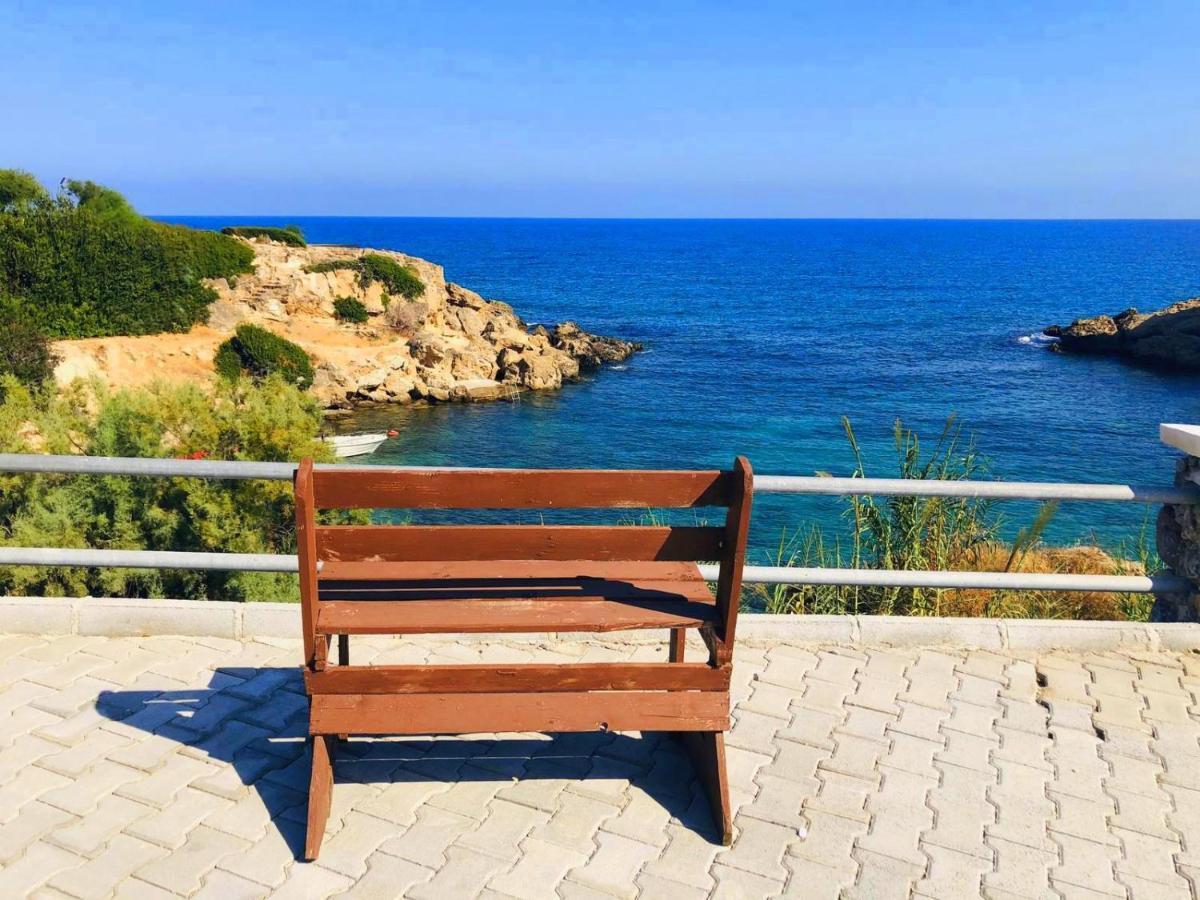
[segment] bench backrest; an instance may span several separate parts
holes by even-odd
[[[317,600],[317,563],[324,561],[453,561],[504,560],[719,561],[717,600],[724,614],[722,640],[732,646],[750,511],[752,472],[747,459],[738,457],[732,469],[700,471],[387,469],[380,467],[343,467],[314,469],[311,460],[301,462],[295,479],[297,528],[307,646]],[[656,509],[724,507],[725,519],[720,526],[627,525],[317,525],[317,509]]]

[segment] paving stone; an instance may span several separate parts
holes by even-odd
[[[1004,895],[1015,897],[1048,897],[1051,893],[1048,889],[1048,874],[1051,867],[1058,864],[1058,856],[1054,853],[995,838],[988,840],[988,847],[994,855],[993,870],[984,874],[983,881],[986,895],[990,897]]]
[[[167,850],[126,835],[117,835],[109,843],[104,852],[82,865],[56,875],[49,882],[50,886],[82,900],[106,897],[112,893],[122,881],[135,871],[155,860],[167,855]]]
[[[985,858],[991,855],[984,841],[984,830],[995,823],[995,807],[987,800],[987,794],[994,782],[973,770],[944,764],[941,768],[941,782],[929,792],[927,803],[935,811],[936,826],[922,837],[923,842],[967,854]]]
[[[671,811],[656,798],[641,790],[636,789],[629,791],[629,800],[619,814],[615,814],[615,807],[607,804],[591,808],[590,816],[586,809],[573,812],[565,822],[560,822],[558,813],[543,830],[536,830],[531,837],[541,837],[545,840],[590,853],[591,849],[584,842],[585,834],[594,834],[589,822],[596,820],[605,831],[657,846],[664,846],[667,841],[667,825],[672,816]],[[587,827],[574,827],[567,823],[587,823]]]
[[[274,900],[323,900],[336,894],[345,892],[352,884],[348,878],[317,865],[296,865],[291,868],[283,884],[269,895]]]
[[[934,812],[926,803],[928,793],[939,784],[935,778],[913,774],[899,770],[890,770],[885,773],[879,790],[867,799],[867,811],[871,816],[870,832],[856,843],[858,848],[912,864],[923,871],[926,864],[926,857],[918,847],[921,834],[933,825]]]
[[[261,900],[268,896],[269,889],[262,885],[220,869],[215,869],[206,876],[200,890],[193,896],[193,900]]]
[[[1055,846],[1048,833],[1047,824],[1054,819],[1057,810],[1047,793],[1047,786],[1053,774],[1042,769],[1007,763],[997,765],[998,781],[990,790],[987,798],[996,809],[996,822],[985,829],[988,837],[996,837],[1035,848],[1053,851]]]
[[[83,862],[80,857],[64,849],[40,841],[32,844],[19,859],[0,868],[0,896],[16,898],[32,896],[39,887],[63,873],[80,866]]]
[[[488,883],[488,887],[506,896],[532,900],[553,896],[557,887],[570,869],[585,865],[588,854],[566,848],[559,844],[549,843],[531,837],[523,842],[520,847],[519,861],[512,869],[492,877]]]
[[[568,879],[600,892],[620,897],[636,898],[637,890],[635,880],[645,864],[659,855],[659,847],[618,835],[601,831],[596,838],[597,849],[587,863],[568,872]]]
[[[709,895],[714,900],[758,900],[778,894],[783,890],[783,883],[744,870],[718,864],[713,866],[713,875],[718,887]]]
[[[809,858],[790,856],[785,857],[784,864],[791,874],[782,896],[793,897],[838,900],[844,890],[854,884],[858,871],[858,864],[847,855],[850,865],[840,868],[829,867]],[[756,894],[742,894],[745,898],[769,896],[771,882],[755,875],[763,892]],[[714,873],[719,878],[718,870],[737,872],[741,870],[729,870],[721,866],[714,866]]]
[[[520,858],[520,844],[535,827],[545,824],[549,818],[547,814],[531,808],[497,799],[489,805],[487,817],[478,828],[464,834],[456,841],[457,845],[513,863]]]
[[[68,826],[57,829],[48,836],[47,840],[84,858],[94,858],[104,851],[108,843],[118,832],[136,825],[138,821],[154,813],[153,809],[127,799],[115,796],[107,796],[99,801],[96,807],[86,815],[72,819]]]
[[[177,894],[189,895],[199,890],[204,877],[224,858],[247,849],[249,843],[226,833],[200,825],[190,831],[184,844],[168,855],[136,870],[136,877]]]
[[[735,833],[733,845],[719,854],[717,860],[724,865],[745,870],[774,880],[785,881],[788,873],[782,863],[784,853],[801,838],[800,830],[752,819],[744,819]]]
[[[430,868],[438,868],[444,863],[446,850],[459,836],[476,827],[477,823],[473,818],[425,804],[418,813],[416,822],[403,833],[390,838],[379,847],[382,852],[400,857]]]
[[[17,816],[0,831],[0,869],[10,864],[24,853],[28,846],[49,833],[57,833],[77,820],[71,814],[39,801],[33,801],[22,808]]]
[[[915,882],[914,895],[942,900],[952,900],[982,896],[982,882],[984,875],[992,870],[992,861],[973,854],[966,854],[933,845],[927,845],[924,849],[929,861],[926,873]]]
[[[1120,856],[1120,849],[1062,834],[1057,834],[1055,838],[1061,849],[1061,863],[1051,871],[1051,877],[1054,881],[1085,888],[1096,892],[1121,897],[1127,893],[1116,880],[1115,865]]]
[[[217,864],[218,868],[262,884],[270,888],[275,888],[282,884],[296,865],[295,860],[298,852],[303,846],[305,831],[305,822],[281,817],[271,823],[246,851],[226,857]]]
[[[674,824],[668,827],[669,843],[660,856],[650,861],[643,870],[644,874],[683,884],[706,891],[714,887],[714,882],[709,873],[714,858],[723,848],[693,828]]]
[[[859,878],[843,894],[847,899],[858,898],[865,900],[886,900],[891,897],[900,900],[911,896],[913,883],[924,874],[924,865],[901,860],[860,849],[855,853],[860,864]]]

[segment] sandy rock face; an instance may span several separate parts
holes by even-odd
[[[1054,349],[1066,352],[1121,356],[1149,366],[1186,371],[1200,371],[1200,298],[1177,303],[1158,311],[1146,314],[1130,309],[1114,316],[1105,315],[1077,320],[1068,326],[1050,326],[1044,333],[1059,339]]]
[[[97,376],[115,387],[143,384],[156,379],[210,381],[214,376],[212,361],[217,348],[242,321],[256,323],[302,346],[312,358],[315,370],[313,393],[328,410],[366,403],[469,402],[511,398],[521,390],[551,389],[605,363],[625,359],[641,348],[638,344],[590,335],[571,323],[530,332],[512,307],[446,281],[442,266],[397,252],[316,245],[299,248],[256,239],[255,273],[240,276],[233,285],[218,279],[209,283],[217,295],[207,323],[187,333],[58,342],[54,347],[62,359],[55,376],[63,384],[77,377]],[[353,260],[369,252],[387,256],[414,272],[426,289],[420,298],[388,297],[379,283],[361,284],[357,270],[305,271],[314,264],[334,260]],[[365,304],[371,319],[361,326],[341,322],[333,316],[335,298],[349,296]]]

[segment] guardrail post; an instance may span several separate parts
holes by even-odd
[[[1163,622],[1181,621],[1192,622],[1200,621],[1200,504],[1167,504],[1160,509],[1156,525],[1156,543],[1159,556],[1171,572],[1193,582],[1193,591],[1156,595],[1150,621]],[[1164,441],[1186,454],[1177,463],[1175,483],[1181,487],[1194,487],[1200,484],[1200,428],[1195,426],[1163,425],[1161,432]]]

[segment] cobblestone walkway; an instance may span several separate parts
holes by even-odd
[[[319,863],[293,862],[303,831],[307,761],[303,739],[307,714],[292,642],[238,642],[215,639],[0,636],[0,897],[417,897],[820,897],[1195,897],[1200,877],[1200,654],[1011,655],[938,650],[820,649],[781,644],[738,651],[735,726],[727,741],[737,836],[728,850],[708,841],[710,820],[690,767],[671,739],[608,734],[359,742],[341,744],[330,824]],[[355,662],[661,659],[659,647],[362,641],[354,646]]]

